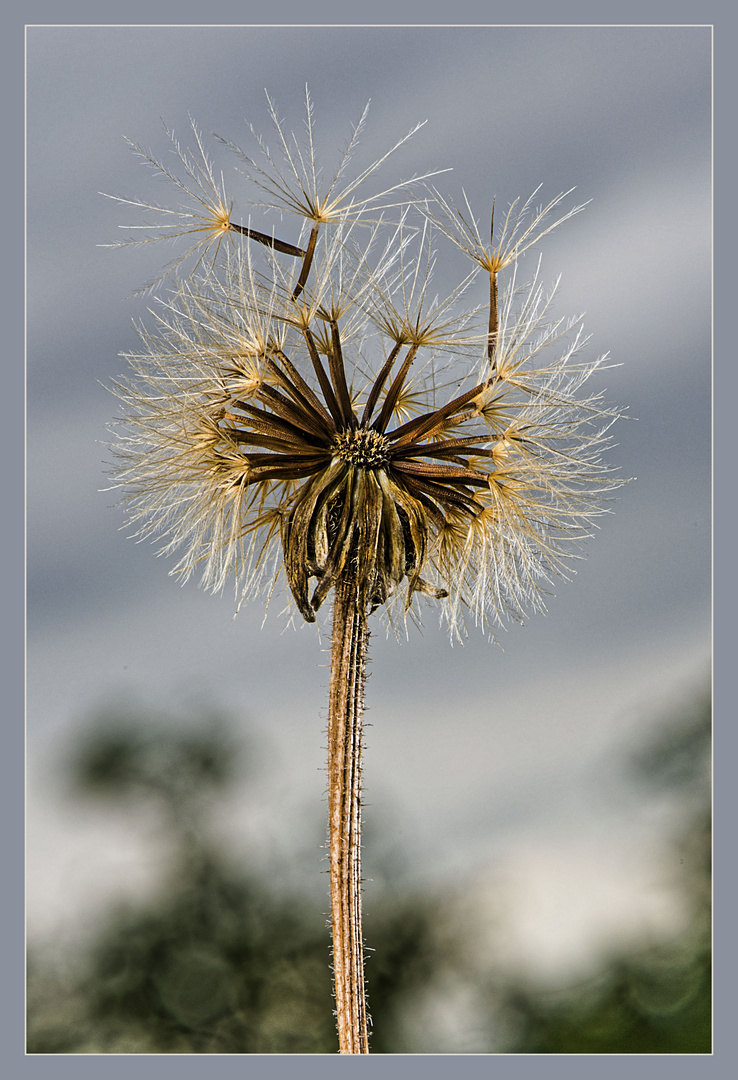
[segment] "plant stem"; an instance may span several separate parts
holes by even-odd
[[[333,633],[328,728],[329,836],[334,988],[340,1053],[368,1053],[368,1022],[365,992],[361,908],[361,766],[363,731],[363,709],[368,631],[366,607],[360,600],[356,582],[340,578],[334,588]]]

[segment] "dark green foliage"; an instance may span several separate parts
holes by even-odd
[[[388,904],[385,900],[374,917],[370,913],[365,920],[366,939],[374,945],[367,953],[366,973],[372,1026],[371,1049],[372,1053],[401,1053],[406,1051],[397,1028],[396,1017],[403,1007],[432,976],[435,969],[435,928],[438,916],[433,902],[424,902],[414,897],[405,897],[401,903]]]
[[[705,697],[695,703],[689,714],[676,724],[667,723],[661,735],[651,741],[635,754],[632,762],[635,779],[653,787],[679,789],[702,787],[709,763],[712,734],[712,713],[710,697]]]
[[[334,1042],[327,931],[319,925],[311,934],[296,908],[231,874],[219,859],[204,855],[166,902],[148,913],[135,912],[121,918],[91,954],[85,989],[92,1021],[103,1026],[115,1018],[145,1029],[159,1052],[234,1053],[286,1052],[307,1053],[332,1050]]]
[[[84,1014],[75,1030],[66,1023],[29,1024],[30,1053],[133,1052],[125,1044],[140,1046],[139,1052],[168,1053],[308,1053],[333,1051],[335,1041],[326,930],[311,935],[295,911],[229,875],[221,863],[201,864],[196,879],[153,909],[119,914],[90,952],[75,990],[84,1003]]]
[[[172,807],[184,801],[199,810],[199,802],[206,793],[222,790],[234,779],[236,767],[241,764],[237,744],[224,719],[216,714],[198,720],[197,724],[174,725],[165,717],[147,717],[144,721],[124,711],[114,711],[95,719],[92,727],[73,745],[69,763],[73,788],[82,795],[103,798],[133,798],[146,790],[160,799],[165,806]]]
[[[508,1006],[522,1023],[520,1040],[515,1049],[529,1053],[606,1054],[710,1054],[712,1047],[711,898],[711,816],[709,808],[709,771],[712,726],[710,701],[707,697],[696,702],[682,720],[666,724],[661,735],[644,746],[632,759],[632,778],[639,786],[645,784],[656,790],[673,789],[687,806],[694,806],[694,816],[688,829],[673,845],[684,891],[691,902],[693,922],[685,936],[669,944],[627,956],[616,957],[596,981],[551,996],[511,986],[508,993]]]
[[[672,957],[659,967],[654,958],[634,958],[618,962],[595,984],[584,985],[554,998],[535,993],[511,992],[507,1004],[523,1022],[521,1037],[516,1050],[539,1054],[705,1054],[711,1052],[711,976],[709,950],[697,950],[679,962]]]
[[[207,834],[207,802],[244,772],[234,738],[222,720],[199,725],[143,724],[125,716],[95,720],[91,733],[76,746],[71,762],[74,789],[83,796],[157,808],[172,854],[170,877],[156,898],[138,907],[116,911],[65,975],[51,971],[43,956],[30,955],[28,1049],[31,1054],[123,1053],[169,1054],[337,1053],[331,986],[327,894],[323,908],[274,891],[261,877],[235,869]],[[442,992],[444,970],[462,978],[489,1017],[486,1045],[494,1046],[501,1031],[506,1053],[561,1054],[707,1054],[711,1047],[710,912],[710,825],[705,803],[705,763],[709,745],[709,709],[699,707],[691,720],[637,754],[632,773],[638,784],[672,788],[695,809],[690,827],[674,843],[675,862],[695,917],[684,937],[650,950],[613,957],[597,978],[583,985],[546,992],[533,985],[502,981],[498,972],[466,972],[458,923],[449,933],[449,898],[373,893],[365,922],[372,1053],[409,1053],[422,1049],[409,1043],[402,1020],[429,989]]]
[[[33,1053],[108,1052],[200,1053],[330,1052],[334,1045],[328,930],[319,913],[305,912],[291,899],[273,896],[264,883],[235,871],[206,836],[203,800],[208,791],[222,790],[235,775],[236,756],[230,734],[222,723],[213,722],[187,732],[170,725],[136,723],[127,716],[98,719],[91,734],[78,745],[73,759],[73,787],[88,796],[134,800],[143,797],[158,805],[175,855],[175,869],[161,899],[142,908],[115,912],[75,974],[73,993],[80,1003],[79,1023],[71,1026],[63,1009],[56,1023],[53,1010],[42,1018],[30,1016],[28,1050]]]

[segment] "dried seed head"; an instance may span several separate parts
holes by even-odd
[[[204,177],[209,227],[200,254],[210,253],[208,270],[186,278],[161,305],[155,330],[140,329],[146,352],[128,358],[135,375],[115,388],[127,410],[116,446],[120,461],[114,475],[140,534],[166,536],[165,551],[185,550],[175,572],[203,571],[203,583],[217,589],[234,573],[241,596],[272,590],[282,569],[302,617],[311,622],[335,584],[352,577],[367,608],[391,606],[396,597],[407,612],[420,593],[439,603],[453,633],[459,633],[467,615],[484,626],[543,607],[544,588],[554,575],[564,575],[616,480],[601,459],[616,412],[603,406],[600,395],[581,396],[582,385],[603,363],[576,359],[584,343],[580,326],[553,319],[537,273],[526,288],[516,280],[516,259],[555,226],[542,221],[561,197],[523,221],[531,203],[505,217],[496,245],[485,244],[468,207],[459,217],[437,193],[415,206],[406,199],[397,222],[365,216],[378,210],[376,200],[355,197],[358,181],[331,187],[329,201],[316,202],[312,158],[300,158],[297,173],[284,137],[287,172],[270,158],[249,173],[276,206],[302,215],[309,241],[304,249],[252,229],[228,229],[229,245],[213,242],[222,189],[209,164],[199,172],[186,152],[179,155],[191,177]],[[469,257],[473,271],[443,300],[431,296],[433,260],[430,223]],[[464,301],[478,273],[482,282],[481,303]]]

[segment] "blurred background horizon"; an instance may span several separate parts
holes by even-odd
[[[145,316],[150,299],[133,295],[175,249],[104,249],[135,216],[97,192],[167,200],[129,150],[124,135],[165,161],[169,150],[161,119],[186,143],[191,115],[225,178],[236,180],[234,161],[208,132],[249,148],[248,120],[270,140],[264,88],[295,131],[303,124],[305,83],[310,89],[327,172],[369,100],[373,100],[355,168],[367,164],[421,120],[429,121],[382,171],[389,181],[452,166],[436,183],[451,199],[465,191],[481,216],[542,184],[542,200],[575,186],[573,200],[592,204],[543,244],[543,280],[563,279],[555,309],[566,316],[585,312],[591,354],[610,353],[613,364],[596,382],[631,418],[617,423],[611,460],[629,478],[571,581],[558,584],[546,615],[499,632],[499,646],[476,634],[454,648],[432,619],[398,643],[377,623],[372,635],[365,760],[367,913],[394,894],[445,898],[446,910],[469,898],[475,926],[489,926],[491,966],[549,988],[593,977],[614,953],[681,939],[692,917],[674,845],[700,815],[710,773],[647,790],[632,784],[633,760],[700,714],[710,681],[711,43],[708,27],[373,28],[35,27],[28,30],[28,837],[28,944],[46,956],[89,947],[119,904],[154,904],[172,867],[160,813],[130,793],[119,803],[75,795],[83,747],[110,717],[144,718],[153,731],[199,730],[217,716],[248,762],[206,816],[218,851],[286,896],[303,897],[323,931],[327,886],[324,862],[324,734],[328,637],[307,626],[285,630],[276,604],[265,621],[258,603],[234,615],[234,599],[178,586],[151,545],[131,542],[105,485],[106,428],[118,405],[104,387],[125,369],[118,353],[137,348],[131,320]],[[405,1024],[402,1046],[428,1045],[430,1031],[446,1051],[467,1037],[457,1024],[440,1025],[430,1005]],[[462,1016],[465,988],[444,989],[447,1016]]]

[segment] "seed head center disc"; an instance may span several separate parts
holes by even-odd
[[[365,468],[375,468],[387,464],[389,459],[389,442],[384,435],[370,428],[359,427],[338,432],[334,439],[333,448],[336,455],[354,466]]]

